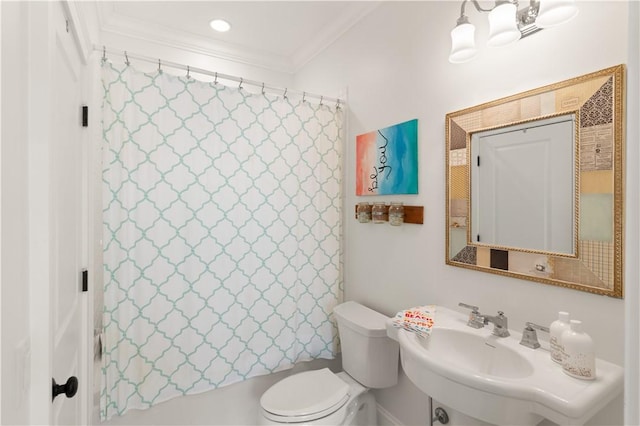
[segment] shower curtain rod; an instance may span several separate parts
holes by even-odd
[[[130,65],[130,59],[133,59],[158,64],[158,70],[165,66],[186,71],[189,77],[191,72],[205,75],[219,79],[233,81],[239,83],[239,87],[242,88],[244,84],[260,87],[263,93],[267,91],[274,93],[280,93],[285,97],[289,94],[295,94],[303,97],[303,101],[307,98],[313,98],[320,99],[320,104],[327,102],[335,102],[337,109],[345,104],[344,100],[339,98],[334,98],[301,91],[267,85],[263,82],[248,80],[243,78],[207,70],[178,63],[145,56],[143,55],[112,49],[108,49],[104,46],[93,45],[93,49],[102,53],[102,58],[106,59],[108,55],[117,55],[125,58],[124,64]]]

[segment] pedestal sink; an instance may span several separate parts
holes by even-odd
[[[438,306],[436,310],[435,325],[430,336],[423,338],[414,333],[388,326],[389,336],[399,341],[403,368],[407,376],[419,389],[440,402],[469,416],[498,425],[535,425],[545,418],[562,425],[582,425],[623,391],[623,368],[600,359],[596,362],[597,380],[585,381],[573,378],[563,373],[561,366],[551,360],[547,349],[540,348],[534,350],[519,344],[520,335],[512,330],[512,336],[504,338],[492,336],[492,324],[480,329],[468,328],[466,315]]]

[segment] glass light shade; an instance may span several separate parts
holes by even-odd
[[[489,37],[487,43],[488,46],[495,47],[505,46],[514,42],[515,42],[521,38],[521,34],[517,26],[516,16],[517,8],[515,4],[511,3],[504,3],[495,7],[489,14]]]
[[[540,0],[539,11],[535,23],[539,28],[547,28],[568,22],[578,14],[578,8],[575,3],[575,0]]]
[[[477,52],[475,45],[475,26],[469,23],[464,23],[456,26],[451,32],[452,47],[449,59],[450,63],[461,63],[466,62],[472,59],[476,56]]]

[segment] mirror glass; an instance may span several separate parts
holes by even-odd
[[[454,266],[498,274],[620,298],[623,294],[623,206],[624,64],[455,112],[446,114],[446,264]]]
[[[477,132],[471,134],[471,241],[480,244],[570,255],[576,255],[576,233],[577,213],[575,200],[576,164],[576,114],[572,113],[559,116]]]

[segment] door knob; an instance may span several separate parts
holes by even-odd
[[[52,401],[58,395],[64,393],[68,398],[72,398],[77,393],[78,387],[78,380],[76,376],[71,376],[65,384],[60,385],[56,383],[55,379],[52,378]]]

